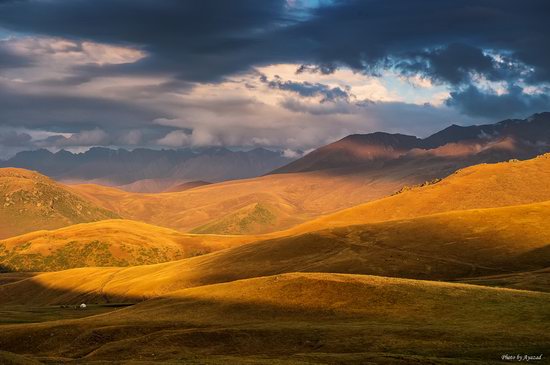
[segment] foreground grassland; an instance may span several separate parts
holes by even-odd
[[[499,363],[501,354],[509,352],[532,353],[544,352],[550,339],[547,329],[550,322],[550,294],[475,286],[359,275],[297,273],[237,281],[176,291],[168,294],[163,298],[152,299],[133,306],[86,318],[30,324],[1,325],[0,349],[50,363],[61,360],[68,363],[95,364],[111,360],[152,363],[208,363],[347,364],[384,363],[389,364],[430,363],[434,364]]]
[[[469,167],[435,183],[407,189],[391,196],[303,222],[317,206],[326,203],[324,214],[366,194],[359,179],[349,183],[351,199],[340,203],[343,191],[313,178],[303,185],[297,179],[305,175],[268,177],[201,187],[186,192],[162,194],[134,194],[88,186],[74,187],[93,204],[133,217],[197,233],[186,233],[130,220],[106,220],[47,231],[35,232],[0,241],[0,267],[10,273],[0,274],[0,364],[448,364],[501,364],[502,354],[550,355],[550,283],[550,155],[531,160]],[[273,196],[258,180],[276,185]],[[83,310],[72,309],[82,302],[89,306]],[[270,231],[296,225],[284,231]]]
[[[128,305],[123,303],[103,304],[87,304],[86,309],[81,309],[78,303],[74,305],[50,306],[42,306],[36,307],[24,305],[4,306],[0,306],[0,325],[10,324],[31,323],[81,318],[105,313],[125,307]]]
[[[299,235],[256,242],[181,260],[153,265],[126,267],[90,267],[41,274],[0,287],[0,304],[16,304],[22,301],[36,305],[65,304],[76,301],[99,302],[123,302],[136,298],[150,298],[185,288],[290,272],[317,272],[363,274],[430,280],[471,280],[481,276],[502,275],[516,275],[546,269],[550,260],[550,202],[529,205],[450,212],[412,219],[337,228]],[[537,273],[539,281],[524,281],[525,287],[519,281],[511,287],[545,291],[546,271]],[[503,277],[497,284],[509,287],[514,277]]]

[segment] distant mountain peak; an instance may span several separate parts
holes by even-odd
[[[185,181],[198,181],[202,180],[216,182],[227,180],[254,177],[262,175],[291,161],[279,152],[275,152],[261,147],[246,151],[233,151],[225,147],[216,146],[193,149],[189,148],[156,150],[143,148],[138,148],[130,151],[122,148],[116,149],[105,147],[92,147],[87,152],[75,153],[65,150],[61,150],[55,154],[47,150],[41,150],[21,152],[7,161],[0,162],[0,167],[19,167],[34,170],[63,181],[90,181],[117,186],[150,179],[158,180],[169,179],[180,182]]]
[[[399,134],[394,134],[383,132],[376,132],[367,134],[353,134],[311,152],[305,156],[279,169],[272,173],[302,172],[345,167],[361,164],[376,163],[384,160],[396,158],[405,153],[413,148],[417,147],[421,140],[414,136]]]
[[[517,119],[509,119],[493,124],[462,126],[454,123],[447,127],[423,139],[408,135],[379,132],[364,134],[352,134],[332,143],[314,150],[307,155],[271,173],[279,173],[302,172],[364,165],[367,169],[370,164],[378,164],[398,158],[414,150],[427,151],[434,150],[436,155],[451,156],[455,153],[460,155],[476,153],[482,153],[486,155],[493,153],[496,160],[515,153],[521,157],[530,157],[546,151],[546,146],[550,146],[550,112],[536,113],[525,120]],[[507,148],[504,154],[499,146],[510,146],[510,141],[514,141],[513,147]],[[496,155],[498,149],[500,153]]]

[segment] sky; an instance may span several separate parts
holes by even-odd
[[[550,110],[550,47],[547,20],[550,15],[550,2],[546,0],[261,0],[0,0],[0,158],[7,158],[21,150],[41,148],[83,151],[92,146],[170,148],[216,146],[279,149],[291,157],[353,133],[381,131],[426,136],[451,124],[493,123],[508,118],[523,118],[537,112]]]

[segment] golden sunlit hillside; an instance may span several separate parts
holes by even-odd
[[[550,154],[545,154],[530,160],[522,161],[514,161],[491,164],[481,164],[465,168],[434,184],[404,190],[398,194],[354,207],[329,215],[315,219],[289,230],[286,234],[304,232],[338,226],[344,226],[398,219],[404,219],[448,211],[481,208],[500,207],[539,202],[550,200],[550,190],[548,186],[550,179]]]
[[[0,365],[493,365],[515,363],[550,364],[550,45],[548,34],[550,0],[509,1],[361,0],[148,0],[0,0]]]
[[[89,222],[119,217],[114,213],[92,203],[72,192],[62,185],[36,172],[17,168],[0,168],[0,239],[40,229],[53,229],[77,223]]]
[[[549,241],[550,237],[550,202],[529,205],[453,212],[407,220],[338,228],[253,243],[174,262],[125,268],[85,268],[41,274],[0,287],[0,304],[64,304],[82,300],[90,302],[130,302],[166,294],[179,289],[248,278],[292,272],[323,272],[365,274],[432,280],[457,280],[482,276],[532,271],[546,268],[550,259]]]
[[[147,194],[130,193],[113,188],[90,184],[68,186],[69,188],[97,204],[115,212],[125,218],[142,221],[183,231],[190,231],[195,229],[199,232],[231,234],[266,233],[288,228],[312,218],[386,196],[398,190],[405,185],[418,184],[434,178],[448,175],[456,169],[457,162],[434,158],[430,160],[418,162],[414,160],[380,166],[373,166],[368,169],[354,168],[315,172],[271,175],[249,179],[232,181],[198,187],[191,190],[173,193]],[[268,211],[266,216],[256,209],[258,205]]]
[[[131,307],[81,319],[1,326],[0,348],[11,353],[26,354],[31,347],[33,356],[50,361],[62,356],[66,361],[74,360],[82,364],[113,360],[167,363],[226,364],[301,364],[340,363],[363,364],[367,361],[379,364],[439,363],[452,364],[490,364],[499,361],[501,354],[510,348],[527,353],[538,353],[543,350],[550,339],[547,329],[550,294],[457,284],[357,275],[292,273],[193,288],[170,293],[166,298],[152,299]],[[529,320],[530,326],[521,325]]]
[[[268,229],[284,226],[289,224],[289,222],[281,222],[285,214],[276,207],[265,203],[255,203],[244,207],[232,213],[226,215],[219,219],[210,222],[202,226],[196,228],[190,231],[192,233],[209,234],[207,233],[230,234],[256,234],[261,233]]]
[[[77,267],[94,266],[128,266],[150,264],[175,260],[195,256],[222,249],[253,239],[252,237],[240,238],[242,237],[185,234],[169,229],[129,220],[108,220],[75,225],[51,231],[38,231],[0,241],[0,266],[6,271],[54,271]]]
[[[182,192],[157,194],[136,194],[96,185],[74,185],[69,188],[97,204],[115,212],[126,218],[138,220],[183,231],[225,234],[255,234],[275,232],[282,229],[287,231],[268,235],[273,237],[306,232],[332,227],[414,217],[448,211],[525,204],[550,200],[550,190],[545,186],[550,177],[550,156],[544,155],[531,160],[477,165],[463,169],[434,184],[418,185],[453,172],[458,163],[436,158],[420,163],[414,160],[376,167],[360,172],[355,169],[343,169],[335,171],[281,174],[209,185]],[[529,189],[525,189],[525,181],[533,182]],[[258,206],[267,208],[258,212]],[[384,198],[400,190],[398,194]]]

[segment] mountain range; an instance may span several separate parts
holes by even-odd
[[[147,193],[178,190],[178,185],[187,184],[184,188],[203,185],[194,181],[215,182],[248,178],[269,174],[294,173],[337,169],[339,174],[350,168],[363,173],[392,164],[408,164],[412,160],[419,162],[438,158],[455,164],[454,169],[478,163],[504,161],[510,159],[526,159],[550,151],[550,112],[531,115],[528,119],[509,119],[493,124],[466,126],[452,125],[426,138],[420,138],[408,135],[379,132],[367,134],[356,134],[319,148],[294,161],[283,156],[280,152],[259,148],[248,151],[232,151],[225,148],[215,148],[167,150],[155,150],[140,148],[131,150],[95,147],[83,153],[72,153],[64,150],[54,153],[47,150],[23,151],[6,161],[0,162],[0,167],[17,167],[35,170],[62,182],[73,183],[87,182],[118,187],[126,191]]]
[[[361,166],[366,169],[399,159],[426,157],[442,157],[451,160],[457,158],[461,160],[474,157],[475,163],[501,161],[511,158],[526,159],[550,151],[550,113],[546,112],[533,115],[525,120],[515,119],[508,119],[495,124],[464,126],[452,125],[424,139],[408,135],[378,132],[369,134],[357,134],[348,136],[340,140],[315,150],[303,157],[273,171],[273,173],[289,173],[302,172]]]
[[[112,186],[120,186],[130,191],[148,192],[159,191],[172,188],[183,183],[197,181],[215,182],[252,177],[264,174],[291,161],[280,153],[261,148],[257,148],[249,151],[234,151],[224,148],[183,149],[175,150],[156,150],[140,148],[130,151],[123,149],[112,149],[100,147],[94,147],[83,153],[74,153],[64,150],[53,153],[44,149],[21,152],[6,161],[0,162],[0,167],[16,167],[34,170],[60,181],[69,182],[95,182]]]

